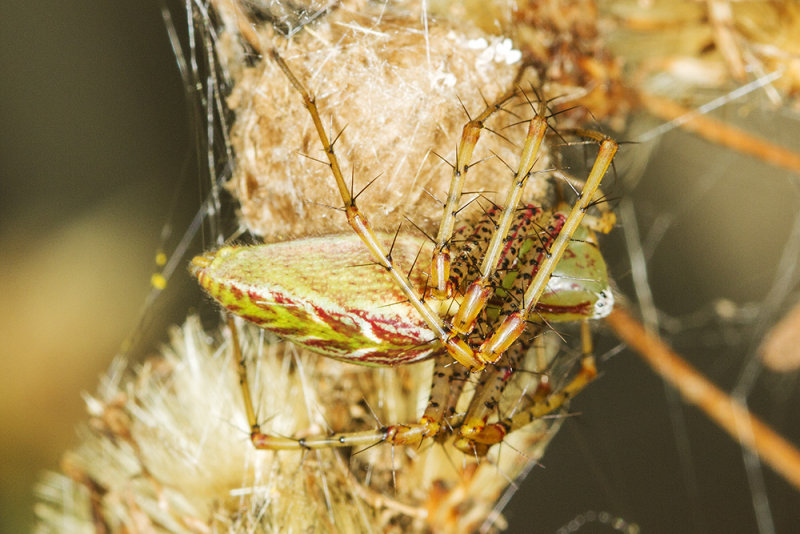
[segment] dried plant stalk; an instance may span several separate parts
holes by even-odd
[[[759,456],[790,483],[800,490],[800,451],[753,415],[745,407],[715,386],[677,355],[657,336],[647,331],[623,309],[617,307],[606,320],[620,338],[640,354],[653,368],[657,373],[679,391],[686,401],[700,408],[739,443]]]

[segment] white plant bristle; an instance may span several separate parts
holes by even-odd
[[[41,482],[36,512],[40,520],[35,532],[93,532],[101,524],[112,531],[181,532],[427,532],[467,532],[485,523],[501,528],[503,519],[494,509],[496,501],[529,464],[539,458],[561,420],[552,418],[515,433],[479,460],[455,450],[450,440],[443,444],[425,442],[420,448],[377,445],[352,455],[336,449],[272,452],[253,448],[226,331],[210,337],[194,316],[182,327],[172,329],[170,346],[123,378],[115,365],[99,395],[87,398],[91,423],[81,430],[81,446],[64,456],[64,474],[50,474]],[[417,421],[426,405],[431,377],[432,361],[391,369],[367,368],[333,361],[298,349],[245,324],[241,341],[248,360],[257,411],[264,430],[279,436],[304,436],[331,432],[374,429],[383,424]],[[534,388],[538,381],[529,373],[513,388]],[[468,401],[473,389],[467,386],[462,404]]]

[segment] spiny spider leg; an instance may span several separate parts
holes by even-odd
[[[450,323],[454,333],[465,335],[472,331],[479,313],[483,310],[494,291],[493,277],[502,253],[505,241],[514,219],[516,208],[519,204],[542,142],[547,131],[548,127],[542,104],[536,117],[531,119],[519,165],[511,187],[506,196],[505,207],[483,258],[480,268],[480,275],[469,287],[466,291],[461,305]]]
[[[506,388],[514,374],[520,370],[524,358],[529,348],[528,343],[517,343],[507,351],[497,364],[487,369],[481,376],[470,404],[458,427],[459,437],[457,443],[462,445],[460,449],[465,452],[481,455],[488,451],[488,446],[485,451],[479,451],[475,448],[479,445],[492,445],[502,440],[493,441],[483,430],[490,417],[497,414]],[[464,448],[464,444],[469,444],[469,448]]]
[[[583,225],[596,232],[607,234],[611,231],[616,223],[616,216],[609,205],[608,198],[602,190],[602,188],[598,188],[595,195],[595,207],[599,212],[599,216],[588,214],[585,215],[582,222]],[[567,184],[575,191],[581,190],[585,186],[585,182],[576,178],[561,170],[553,170],[553,176]],[[603,201],[597,201],[598,198]]]
[[[229,315],[228,328],[231,334],[232,349],[244,402],[247,421],[250,428],[250,440],[257,449],[276,450],[318,449],[334,447],[367,447],[383,442],[388,442],[396,445],[417,444],[424,438],[434,436],[440,428],[440,422],[445,414],[426,411],[426,415],[420,424],[394,425],[375,430],[359,432],[342,433],[298,439],[278,436],[263,433],[257,420],[248,380],[246,363],[244,359],[234,318]],[[429,408],[434,404],[434,397],[442,400],[441,405],[445,405],[447,401],[446,397],[449,393],[446,389],[432,390]]]
[[[450,183],[450,187],[440,223],[432,256],[430,278],[426,296],[441,300],[452,298],[454,289],[450,279],[451,253],[449,245],[453,234],[457,213],[460,208],[460,204],[463,188],[467,173],[470,167],[473,151],[478,141],[485,122],[492,114],[501,109],[503,104],[516,95],[516,90],[512,89],[505,93],[495,104],[487,105],[486,109],[476,118],[471,120],[464,125],[460,142],[456,152],[456,162],[453,168],[453,175]]]
[[[582,220],[585,213],[592,203],[594,195],[609,167],[618,148],[618,143],[595,131],[579,130],[578,135],[599,141],[600,146],[596,160],[583,188],[550,248],[547,255],[524,294],[523,301],[516,311],[508,315],[500,326],[480,347],[476,355],[482,362],[488,363],[497,361],[522,333],[527,325],[528,317],[535,307],[543,293],[552,274]],[[508,204],[505,209],[509,210]]]
[[[435,369],[445,373],[446,380],[434,379],[429,404],[420,423],[390,425],[379,429],[356,432],[337,433],[299,438],[277,436],[263,433],[257,421],[247,377],[247,371],[240,344],[237,328],[234,319],[230,318],[228,323],[231,334],[232,349],[237,366],[252,442],[257,449],[276,450],[306,450],[336,447],[368,447],[381,443],[396,445],[417,445],[425,438],[434,437],[443,429],[442,424],[445,420],[461,435],[456,441],[456,446],[465,452],[480,456],[485,454],[490,446],[501,442],[505,435],[534,421],[560,408],[591,381],[596,375],[593,357],[587,354],[583,359],[580,371],[565,387],[551,394],[537,394],[532,397],[530,405],[512,416],[494,423],[486,424],[491,406],[496,405],[502,395],[505,385],[515,370],[516,360],[507,367],[493,369],[478,386],[480,391],[471,401],[464,422],[446,420],[452,415],[462,387],[449,387],[455,382],[465,383],[468,376],[465,368],[454,365],[444,354],[438,358]],[[528,349],[518,343],[520,357]],[[491,382],[499,386],[490,389]],[[440,378],[435,371],[434,376]]]
[[[435,359],[431,383],[431,390],[426,408],[420,423],[429,426],[431,436],[436,435],[442,429],[441,425],[443,421],[450,418],[455,414],[456,404],[467,381],[469,375],[467,369],[460,365],[454,365],[452,359],[440,356]]]
[[[511,366],[504,371],[508,374],[502,377],[501,389],[487,391],[487,398],[476,403],[474,398],[464,420],[459,427],[459,437],[453,444],[463,452],[481,455],[492,445],[502,442],[506,435],[528,425],[560,408],[581,391],[597,376],[590,326],[588,320],[582,320],[581,325],[582,355],[579,370],[568,383],[551,393],[549,383],[545,380],[540,381],[537,391],[528,397],[530,403],[523,406],[512,415],[493,423],[487,424],[490,410],[502,395],[502,390],[508,382],[511,373],[520,371]],[[516,344],[510,351],[516,349],[520,344]]]
[[[330,167],[343,202],[348,222],[370,252],[374,260],[389,273],[406,296],[411,305],[415,308],[434,333],[450,356],[466,367],[474,371],[482,370],[486,364],[477,358],[471,347],[452,330],[433,309],[422,300],[409,280],[395,264],[375,234],[366,216],[359,210],[343,177],[333,146],[330,142],[321,120],[314,97],[308,91],[289,68],[276,49],[271,49],[271,55],[292,85],[302,97],[305,106],[311,116],[329,162]]]

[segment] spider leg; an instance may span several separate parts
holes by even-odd
[[[496,103],[487,106],[481,114],[464,125],[460,142],[456,152],[456,159],[447,199],[444,206],[431,261],[431,274],[427,292],[430,297],[438,299],[448,299],[453,295],[454,289],[450,279],[451,256],[450,245],[454,230],[456,215],[459,209],[463,188],[467,173],[470,167],[473,151],[478,141],[485,122],[492,114],[501,109],[503,104],[513,97],[516,91],[512,89],[505,93]]]
[[[242,390],[252,443],[257,449],[272,450],[306,450],[336,448],[370,447],[380,443],[395,445],[418,445],[426,438],[434,438],[438,435],[451,436],[450,426],[460,435],[455,442],[456,447],[469,454],[484,455],[492,445],[501,442],[507,434],[532,422],[556,410],[585,387],[596,374],[593,357],[587,353],[583,358],[580,371],[564,388],[552,393],[547,382],[541,379],[529,405],[514,415],[493,423],[486,423],[496,411],[506,386],[517,371],[528,347],[525,343],[517,343],[504,359],[506,365],[496,366],[482,374],[465,416],[457,419],[454,415],[455,406],[468,379],[468,371],[462,366],[455,365],[444,354],[436,360],[432,380],[431,394],[425,413],[419,423],[397,424],[367,431],[335,433],[298,438],[273,435],[263,432],[257,421],[247,376],[246,362],[243,358],[236,326],[232,318],[227,322],[231,333],[232,350]],[[592,351],[587,327],[584,332],[584,351]]]
[[[460,381],[453,376],[467,375],[465,368],[453,365],[448,366],[454,369],[445,377],[434,372],[432,392],[428,407],[420,423],[390,425],[379,429],[356,432],[338,433],[300,438],[296,438],[272,435],[263,432],[257,420],[249,384],[246,362],[242,353],[237,327],[232,316],[228,320],[228,326],[231,336],[232,352],[236,366],[245,407],[245,412],[250,431],[250,438],[255,448],[270,450],[300,450],[323,449],[335,447],[367,447],[384,442],[396,445],[404,445],[419,444],[425,437],[433,437],[439,432],[444,414],[443,410],[437,412],[436,406],[445,407],[449,404],[455,404],[447,397],[453,395],[450,386],[453,380]],[[439,358],[436,365],[439,370],[446,369],[445,364],[450,360],[446,358]]]
[[[430,395],[421,423],[430,425],[432,430],[437,430],[430,435],[436,435],[442,429],[442,423],[447,421],[455,415],[456,404],[468,379],[468,371],[462,366],[453,364],[452,359],[445,357],[437,357],[435,361],[432,376]]]
[[[603,177],[607,171],[618,148],[618,144],[610,138],[596,132],[579,130],[579,134],[599,142],[600,150],[584,186],[559,232],[549,249],[545,259],[541,263],[533,279],[525,292],[521,304],[516,311],[508,315],[503,322],[480,347],[476,356],[484,362],[495,362],[509,348],[525,329],[530,314],[534,309],[544,291],[551,276],[590,205]]]
[[[506,435],[518,429],[522,428],[563,407],[572,398],[583,390],[597,375],[590,330],[588,320],[581,321],[582,355],[579,369],[570,381],[562,387],[551,392],[549,382],[541,381],[538,390],[529,398],[529,404],[510,416],[493,423],[487,424],[488,414],[481,413],[480,408],[472,409],[459,430],[460,437],[455,441],[455,446],[464,452],[471,453],[487,450],[489,446],[502,442]]]
[[[539,112],[530,122],[518,168],[506,197],[504,207],[491,240],[486,250],[479,270],[480,275],[465,292],[462,304],[450,323],[454,334],[468,335],[473,329],[477,318],[488,302],[494,291],[492,280],[503,252],[505,241],[515,217],[516,207],[520,202],[526,185],[548,127],[544,111],[544,105],[540,105]],[[483,362],[490,361],[477,355]]]
[[[450,356],[466,367],[474,371],[482,370],[486,364],[475,356],[473,349],[452,330],[441,318],[422,298],[417,292],[403,270],[398,267],[376,235],[366,216],[359,209],[343,176],[333,147],[324,128],[316,103],[315,97],[310,93],[294,74],[275,48],[269,52],[291,84],[300,95],[313,121],[318,135],[329,162],[330,169],[343,202],[348,222],[370,252],[375,262],[386,270],[406,296],[409,302],[417,311],[434,333]]]
[[[606,234],[610,232],[616,223],[616,216],[607,200],[607,198],[602,189],[598,187],[593,200],[594,205],[599,213],[599,215],[585,214],[582,223],[583,225],[596,232]],[[567,184],[576,192],[580,190],[585,186],[585,182],[576,178],[561,170],[554,170],[553,176]]]
[[[260,427],[256,419],[256,415],[249,384],[246,361],[243,356],[239,339],[238,330],[233,316],[228,314],[227,324],[231,337],[232,350],[237,372],[239,382],[242,393],[246,416],[251,435],[252,436],[260,432]]]
[[[502,441],[502,435],[495,434],[495,425],[487,425],[489,418],[496,414],[506,388],[514,374],[519,371],[524,357],[529,347],[523,343],[517,343],[510,349],[496,365],[490,368],[481,375],[479,383],[458,431],[460,437],[457,446],[463,451],[480,455],[482,448],[477,448],[476,444],[490,445]],[[469,448],[464,447],[465,443],[469,443]],[[494,436],[500,436],[495,441]]]

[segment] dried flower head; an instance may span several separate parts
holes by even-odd
[[[560,424],[561,417],[546,418],[514,434],[483,458],[473,458],[455,449],[450,441],[423,444],[420,448],[377,446],[343,452],[333,449],[309,451],[258,451],[252,446],[225,331],[209,335],[194,316],[181,328],[173,328],[171,345],[130,374],[123,371],[125,363],[117,360],[96,396],[86,397],[91,417],[80,447],[65,456],[63,468],[67,476],[52,473],[40,486],[39,532],[469,532],[482,527],[489,532],[504,525],[497,501],[539,459]],[[242,343],[253,370],[257,411],[271,433],[288,436],[374,428],[382,421],[416,421],[427,402],[432,361],[388,370],[342,364],[279,342],[254,327],[245,327]],[[538,383],[536,375],[520,373],[504,403],[514,402]],[[466,386],[460,406],[468,401],[475,388]]]
[[[336,146],[346,174],[354,173],[359,188],[372,178],[381,177],[363,194],[373,213],[383,215],[378,226],[393,231],[405,214],[424,226],[441,216],[441,207],[424,192],[444,199],[451,170],[434,153],[450,157],[466,120],[465,110],[476,114],[497,97],[513,84],[519,67],[519,53],[511,48],[509,39],[488,35],[469,25],[455,26],[445,21],[432,21],[424,32],[418,14],[388,6],[368,4],[355,11],[342,5],[290,40],[284,53],[289,64],[297,65],[317,95],[333,137],[342,131]],[[231,187],[240,203],[247,228],[269,240],[329,232],[343,223],[340,213],[322,206],[338,206],[335,189],[329,186],[330,170],[316,159],[324,159],[314,127],[302,103],[275,63],[266,58],[234,73],[235,84],[227,103],[237,116],[231,132],[231,143],[237,157]],[[516,148],[500,137],[488,135],[476,159],[494,154],[512,162]],[[507,176],[490,164],[479,170],[485,190],[503,190]],[[268,23],[258,27],[265,41],[284,41]]]

